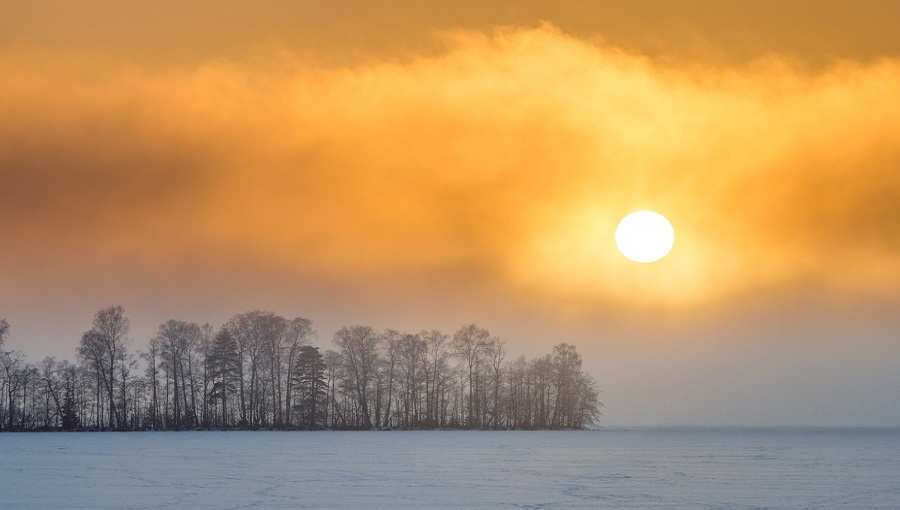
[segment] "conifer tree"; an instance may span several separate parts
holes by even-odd
[[[70,381],[66,381],[66,387],[64,401],[62,408],[62,429],[68,431],[75,430],[80,427],[80,421],[76,409],[76,404],[71,383]]]
[[[300,418],[300,427],[308,429],[317,429],[325,427],[325,410],[326,388],[325,373],[326,365],[323,357],[316,347],[306,345],[301,347],[295,363],[293,384],[297,395],[295,415]]]

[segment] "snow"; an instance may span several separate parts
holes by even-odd
[[[114,509],[193,508],[428,509],[805,509],[834,508],[867,510],[900,508],[900,430],[794,429],[606,429],[598,431],[528,432],[456,431],[384,432],[181,432],[0,434],[0,509]]]

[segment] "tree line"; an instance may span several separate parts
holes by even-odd
[[[2,350],[11,326],[0,318],[0,431],[58,430],[178,430],[204,428],[331,429],[420,429],[443,428],[488,429],[581,429],[599,420],[601,407],[594,379],[581,369],[582,361],[574,346],[562,342],[541,358],[508,360],[507,343],[474,324],[462,327],[451,336],[436,330],[410,334],[358,325],[343,327],[333,336],[333,348],[322,351],[310,343],[315,334],[309,318],[289,319],[259,310],[236,315],[219,328],[178,320],[165,321],[143,350],[131,351],[128,338],[129,322],[121,305],[97,311],[91,327],[79,340],[76,362],[47,357],[37,364],[28,363],[22,352]]]

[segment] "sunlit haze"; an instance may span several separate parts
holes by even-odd
[[[507,341],[512,355],[539,356],[560,342],[574,343],[602,393],[603,425],[711,424],[720,425],[897,425],[900,421],[900,31],[900,3],[891,1],[477,2],[265,2],[33,2],[0,2],[0,316],[11,324],[3,349],[21,350],[33,363],[48,355],[74,359],[77,343],[99,309],[122,304],[131,321],[130,348],[143,349],[163,321],[181,319],[219,326],[235,314],[257,309],[312,319],[319,346],[328,347],[336,330],[356,323],[411,332],[434,328],[449,333],[472,322]],[[644,265],[621,256],[615,230],[626,214],[645,209],[661,212],[675,228],[675,245],[665,257]]]

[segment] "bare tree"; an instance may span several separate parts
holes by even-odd
[[[162,352],[167,359],[162,368],[170,373],[173,386],[173,422],[176,428],[195,426],[196,421],[196,403],[194,395],[192,380],[192,355],[199,341],[201,333],[200,327],[195,323],[176,320],[170,320],[160,325],[158,332]],[[188,389],[191,389],[189,398]]]
[[[549,354],[532,361],[530,369],[530,375],[534,388],[532,410],[533,408],[533,417],[531,421],[533,427],[542,429],[550,427],[551,423],[549,414],[552,406],[553,397],[552,392],[553,368],[552,358]]]
[[[359,409],[359,417],[356,426],[368,429],[373,427],[372,417],[370,413],[369,404],[370,384],[373,378],[378,356],[378,337],[372,327],[355,325],[351,327],[344,327],[335,334],[334,340],[340,349]]]
[[[264,362],[272,362],[271,354],[265,345],[270,342],[275,343],[274,337],[284,332],[284,319],[270,313],[258,311],[253,311],[234,316],[226,325],[238,342],[241,365],[240,389],[241,401],[241,420],[245,425],[258,426],[264,418],[262,414],[262,401],[265,395],[263,389],[270,381],[263,379]],[[247,363],[246,369],[249,370],[249,388],[245,388],[245,358]]]
[[[0,352],[2,352],[2,348],[6,338],[8,335],[10,330],[10,326],[7,320],[4,318],[0,320]]]
[[[326,426],[332,428],[342,428],[346,427],[346,420],[342,411],[338,403],[338,388],[343,366],[343,359],[339,352],[330,349],[325,351],[323,358],[325,363],[326,371],[327,404],[326,409]]]
[[[521,356],[507,366],[506,375],[508,393],[506,403],[506,417],[508,426],[519,429],[531,428],[530,413],[531,395],[529,381],[529,364],[525,356]]]
[[[19,414],[18,430],[25,431],[35,429],[36,390],[39,377],[39,372],[36,367],[28,363],[24,363],[18,372],[18,376],[21,387],[21,411]]]
[[[16,395],[20,387],[23,383],[22,365],[24,365],[25,355],[16,351],[0,351],[0,369],[2,369],[3,383],[5,388],[6,406],[7,430],[13,430],[15,427],[16,409],[17,405],[16,400]],[[24,407],[22,411],[24,414]]]
[[[122,306],[111,306],[97,312],[94,318],[92,329],[82,337],[82,344],[78,352],[84,351],[88,356],[98,374],[98,378],[105,387],[109,416],[109,425],[118,428],[124,428],[125,424],[121,413],[124,401],[117,407],[116,403],[117,367],[123,363],[127,356],[126,336],[130,327],[130,323]]]
[[[107,382],[109,376],[106,371],[105,352],[99,333],[93,330],[89,330],[82,335],[81,341],[77,351],[84,367],[92,375],[91,379],[94,384],[93,392],[94,400],[94,422],[97,427],[103,427],[103,415],[101,410],[102,406],[103,387]]]
[[[282,373],[283,361],[289,323],[284,318],[271,313],[266,313],[257,317],[258,324],[257,329],[269,370],[269,376],[268,383],[270,387],[272,418],[273,424],[277,427],[283,426],[283,386]]]
[[[478,419],[480,408],[478,400],[478,381],[476,377],[478,367],[481,361],[491,334],[485,329],[480,328],[473,324],[461,327],[454,335],[452,346],[454,355],[461,359],[465,365],[468,377],[467,425],[471,427],[480,426]]]
[[[391,417],[394,400],[396,366],[403,336],[398,330],[388,329],[381,333],[379,340],[379,345],[381,352],[376,371],[376,425],[380,428],[389,428],[391,424]],[[382,415],[382,403],[386,395],[386,400]]]
[[[570,428],[577,414],[578,394],[578,377],[581,372],[582,361],[574,346],[566,343],[560,343],[553,348],[552,359],[554,394],[553,410],[550,425],[556,428]]]
[[[493,337],[487,342],[485,350],[490,363],[492,382],[491,428],[500,428],[500,422],[502,409],[501,400],[501,372],[502,364],[507,353],[506,343],[497,337]]]
[[[5,318],[0,319],[0,365],[4,370],[4,377],[0,381],[0,428],[1,430],[5,421],[4,408],[8,390],[7,381],[9,378],[9,372],[6,367],[7,355],[2,348],[6,337],[8,336],[10,328],[9,324]]]
[[[40,375],[42,387],[42,393],[44,397],[44,414],[42,422],[42,428],[49,428],[58,424],[62,413],[62,382],[55,357],[45,357],[40,366]]]
[[[577,381],[575,412],[570,426],[574,428],[582,428],[597,422],[601,416],[600,408],[604,406],[599,400],[599,392],[596,387],[596,383],[592,376],[586,373],[582,372],[578,374]]]
[[[298,317],[288,322],[286,336],[286,342],[288,346],[287,364],[287,372],[286,377],[289,382],[293,380],[293,371],[295,360],[300,348],[308,343],[309,338],[316,333],[312,328],[312,321],[302,317]],[[286,390],[284,412],[284,421],[289,424],[292,423],[293,395],[293,384],[288,384]]]
[[[440,413],[441,405],[441,396],[445,390],[444,384],[449,377],[448,356],[448,350],[449,336],[436,330],[424,331],[418,335],[424,340],[425,350],[422,360],[422,369],[425,379],[425,424],[430,427],[437,426],[444,420]]]
[[[240,424],[245,427],[248,423],[245,384],[245,360],[247,356],[247,352],[251,350],[252,339],[247,317],[243,314],[234,316],[223,328],[228,330],[229,334],[235,341],[237,356],[237,374],[238,392],[240,408]]]
[[[209,400],[207,396],[209,392],[211,380],[210,367],[210,356],[213,340],[213,327],[207,323],[200,327],[201,332],[198,350],[202,367],[199,375],[201,380],[199,391],[201,404],[201,425],[204,427],[209,427],[210,423]]]
[[[141,353],[141,357],[145,360],[145,374],[150,390],[150,401],[148,407],[148,415],[149,427],[154,429],[162,426],[159,395],[159,359],[161,355],[162,349],[161,345],[162,341],[158,336],[150,340],[147,351]]]
[[[426,345],[424,340],[417,335],[408,334],[401,336],[398,357],[402,381],[401,403],[402,405],[402,425],[407,428],[420,426],[420,413],[421,409],[420,400],[422,391],[423,379],[421,372],[421,363],[425,357]]]

